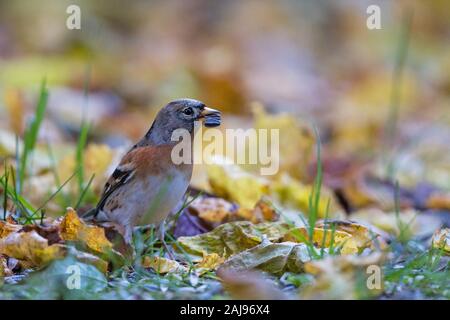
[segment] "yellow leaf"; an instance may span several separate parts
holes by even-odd
[[[237,203],[242,207],[247,208],[253,208],[263,195],[268,193],[269,187],[269,181],[246,172],[238,166],[231,164],[211,164],[207,168],[209,183],[213,191],[216,195]]]
[[[450,255],[450,230],[449,228],[445,228],[443,229],[437,230],[434,234],[432,240],[432,247],[435,248],[442,249],[446,255]]]
[[[200,269],[202,274],[203,273],[207,271],[214,270],[223,263],[224,263],[225,259],[225,258],[216,253],[212,253],[208,254],[204,252],[202,260],[198,263],[196,264],[196,268]]]
[[[379,236],[362,225],[346,221],[333,220],[325,222],[318,222],[313,232],[312,241],[315,247],[321,247],[330,248],[332,242],[335,249],[339,248],[341,254],[356,254],[367,248],[374,249],[378,247],[374,244],[375,238],[380,248],[385,248],[385,243]],[[305,243],[309,241],[308,229],[303,227],[289,230],[289,232],[284,236],[283,241],[289,241],[301,243]],[[333,224],[334,226],[334,233],[333,230]]]
[[[255,129],[275,129],[279,130],[279,155],[270,155],[273,157],[277,156],[280,164],[280,173],[288,172],[293,176],[300,179],[305,178],[307,174],[306,170],[311,159],[312,151],[315,144],[315,138],[312,129],[291,114],[285,113],[274,115],[266,113],[262,105],[256,103],[253,105],[254,121],[254,125]]]
[[[61,222],[60,227],[60,235],[63,240],[70,241],[78,241],[83,243],[91,250],[95,253],[109,253],[112,249],[112,243],[106,238],[104,229],[100,227],[94,226],[90,226],[84,223],[78,216],[75,210],[71,208],[68,208],[66,214]]]
[[[313,190],[312,185],[306,185],[286,174],[278,178],[278,180],[274,182],[271,188],[271,195],[275,196],[283,206],[285,206],[302,211],[306,216],[309,211],[309,200]],[[332,192],[324,186],[322,186],[318,207],[318,218],[326,218],[328,203],[329,201],[329,217],[338,217],[342,216],[342,211],[334,197]]]
[[[48,244],[48,240],[42,237],[35,231],[29,232],[18,232],[9,234],[7,237],[0,239],[0,253],[19,260],[24,260],[29,262],[34,266],[41,266],[53,260],[64,257],[65,251],[62,247],[56,244],[49,246]]]
[[[178,272],[183,271],[186,269],[184,267],[180,265],[177,261],[172,260],[161,257],[155,256],[149,257],[151,256],[145,256],[142,262],[142,266],[145,268],[151,268],[157,272],[163,274],[171,272]]]
[[[334,235],[331,229],[326,230],[322,228],[314,228],[312,240],[314,246],[321,247],[323,243],[325,247],[330,247],[332,242],[334,247],[341,246],[352,237],[349,233],[337,230],[334,231]],[[309,241],[308,229],[303,227],[291,229],[284,237],[282,241],[288,241],[300,243],[305,243]],[[333,242],[332,239],[332,234],[333,236]]]
[[[5,221],[0,220],[0,239],[5,237],[12,233],[13,233],[21,229],[22,227],[22,226],[15,224],[10,223]]]
[[[317,227],[322,228],[331,229],[333,225],[336,231],[345,232],[351,235],[350,239],[345,242],[341,252],[343,254],[359,253],[362,249],[367,248],[375,249],[376,248],[382,249],[386,248],[386,244],[379,234],[365,226],[361,224],[349,221],[339,220],[329,220],[327,221],[319,221],[316,225]]]

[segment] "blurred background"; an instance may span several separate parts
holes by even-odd
[[[34,113],[41,82],[45,78],[50,91],[47,114],[39,139],[52,145],[57,159],[62,159],[74,149],[83,115],[92,123],[88,141],[115,149],[138,139],[149,127],[156,111],[171,99],[186,97],[195,98],[224,111],[224,127],[250,127],[255,125],[255,109],[264,108],[266,113],[288,115],[310,130],[315,124],[321,135],[326,184],[335,189],[343,188],[343,177],[351,177],[355,169],[369,165],[372,173],[382,179],[395,177],[403,186],[414,187],[423,182],[441,189],[450,190],[450,53],[450,2],[443,0],[430,1],[332,0],[298,1],[290,0],[200,1],[82,1],[48,0],[42,1],[2,1],[0,7],[0,153],[11,154],[15,144],[15,135],[22,136],[25,125]],[[312,180],[311,167],[314,161],[310,146],[303,148],[291,136],[280,134],[281,148],[294,159],[290,165],[302,179]],[[381,9],[381,30],[369,30],[366,25],[367,7],[376,3]],[[66,29],[67,7],[76,3],[81,9],[81,30]],[[91,156],[91,167],[106,167],[115,155],[99,148],[87,151],[101,156]],[[46,157],[34,157],[36,170],[46,171]],[[196,176],[199,186],[204,182]]]

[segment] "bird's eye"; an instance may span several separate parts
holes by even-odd
[[[189,116],[193,114],[193,112],[192,108],[188,107],[190,108],[185,108],[183,111],[184,114]]]

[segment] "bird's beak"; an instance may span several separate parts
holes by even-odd
[[[220,111],[210,108],[206,107],[201,111],[199,119],[200,118],[204,118],[204,125],[207,127],[216,127],[220,125],[221,123],[221,115]]]

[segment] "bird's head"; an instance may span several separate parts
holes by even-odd
[[[205,106],[205,104],[200,101],[186,98],[172,101],[159,111],[154,121],[152,126],[146,136],[146,138],[157,144],[170,142],[172,134],[176,129],[186,129],[189,133],[193,134],[195,121],[203,120],[203,124],[207,127],[215,127],[220,125],[221,121],[221,115],[219,111]]]

